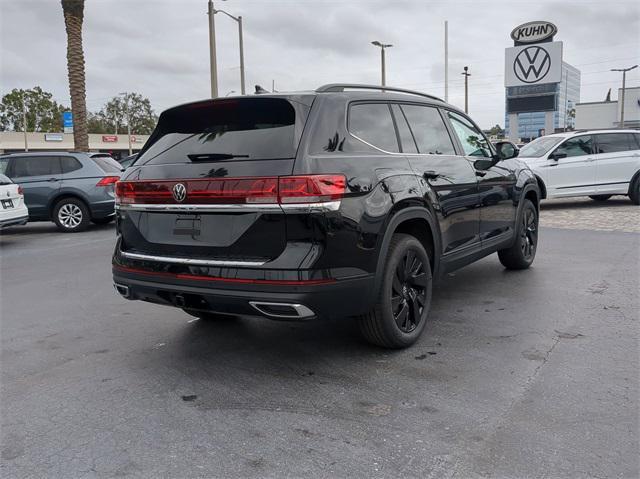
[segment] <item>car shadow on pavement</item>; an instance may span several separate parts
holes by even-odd
[[[625,207],[634,206],[627,196],[616,196],[604,201],[595,201],[588,198],[562,199],[542,200],[540,204],[541,211],[542,210],[577,209],[596,209],[616,207]]]
[[[62,234],[81,235],[84,233],[89,233],[95,231],[102,231],[113,230],[114,226],[113,222],[105,225],[90,225],[87,230],[76,233],[66,233],[58,229],[54,223],[46,222],[31,222],[22,226],[11,226],[0,230],[0,236],[32,235],[45,234],[53,234],[57,233]]]

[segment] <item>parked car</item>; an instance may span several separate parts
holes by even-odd
[[[530,266],[536,255],[539,189],[533,174],[520,160],[498,156],[482,132],[465,113],[435,97],[405,90],[358,85],[326,85],[312,92],[280,93],[201,101],[172,108],[162,113],[156,128],[134,164],[116,185],[117,243],[113,257],[113,276],[116,288],[125,298],[175,306],[203,319],[215,319],[226,314],[244,314],[291,320],[355,316],[366,339],[382,347],[396,348],[410,346],[424,330],[431,302],[433,279],[496,252],[506,269],[524,269]]]
[[[28,209],[24,202],[24,197],[22,187],[13,183],[7,176],[0,174],[0,228],[16,225],[25,225],[28,221]]]
[[[620,130],[609,130],[578,131],[553,134],[538,138],[524,146],[520,151],[519,157],[524,160],[536,175],[542,194],[542,199],[566,197],[587,196],[597,201],[605,201],[613,195],[626,195],[636,204],[640,204],[640,132],[636,130]]]
[[[135,161],[138,155],[139,154],[135,153],[120,160],[119,163],[122,168],[125,169],[132,165]]]
[[[30,221],[52,221],[64,232],[77,232],[86,229],[91,221],[96,224],[106,224],[114,219],[114,184],[120,177],[122,169],[119,164],[108,155],[97,153],[36,152],[32,153],[19,153],[0,156],[0,170],[17,184],[23,188]]]

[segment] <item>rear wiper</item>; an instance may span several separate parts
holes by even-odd
[[[237,158],[249,158],[249,155],[239,155],[224,153],[202,153],[200,154],[187,154],[188,158],[192,161],[222,160],[225,160]]]

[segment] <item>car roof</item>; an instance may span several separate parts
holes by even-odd
[[[93,153],[84,152],[80,152],[58,151],[54,150],[52,151],[41,151],[25,152],[21,152],[7,153],[0,156],[5,157],[22,157],[26,156],[30,157],[35,156],[40,156],[63,155],[83,155],[92,156]]]
[[[585,135],[590,134],[615,133],[633,133],[640,134],[640,130],[630,129],[625,129],[613,128],[611,129],[605,129],[583,130],[576,130],[572,131],[555,133],[543,136],[546,137],[554,137],[567,138],[573,136]]]

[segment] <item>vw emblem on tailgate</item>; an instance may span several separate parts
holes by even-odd
[[[183,183],[178,183],[174,185],[172,189],[172,193],[174,198],[177,202],[183,202],[186,198],[187,192],[186,187]]]

